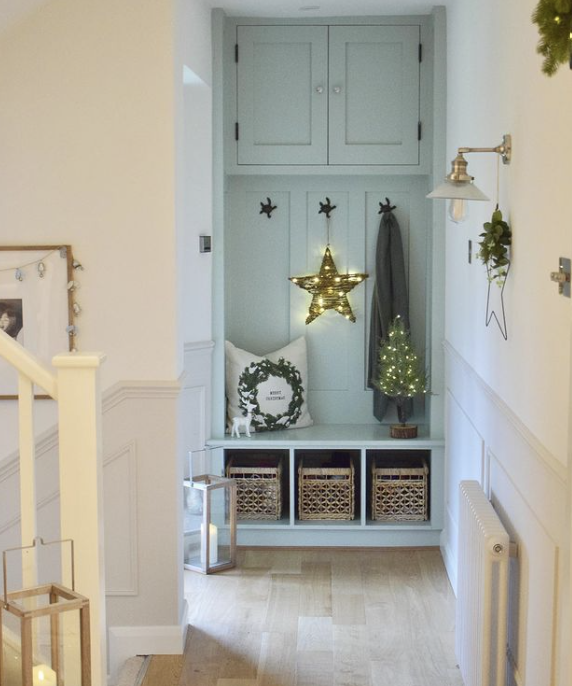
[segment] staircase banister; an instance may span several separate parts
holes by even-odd
[[[41,360],[27,350],[18,342],[2,330],[0,330],[0,355],[20,373],[27,377],[34,383],[43,389],[52,398],[57,399],[58,395],[57,388],[57,378]]]

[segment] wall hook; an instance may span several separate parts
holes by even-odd
[[[386,199],[386,204],[379,202],[380,209],[378,213],[378,214],[382,214],[390,212],[394,209],[396,208],[396,206],[392,206],[390,200],[386,196],[385,201]]]
[[[320,202],[320,209],[318,213],[318,214],[323,213],[325,214],[328,219],[330,218],[330,214],[336,207],[334,204],[332,207],[329,197],[326,197],[326,203],[324,203]]]
[[[260,203],[261,207],[259,214],[266,214],[269,219],[271,218],[271,214],[277,207],[278,206],[273,206],[271,200],[268,196],[267,198],[267,202],[266,204],[262,202]]]

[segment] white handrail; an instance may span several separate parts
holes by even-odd
[[[4,358],[11,366],[15,367],[18,371],[40,387],[52,398],[57,399],[57,381],[56,377],[42,361],[34,355],[28,351],[18,342],[2,330],[0,330],[0,356]]]

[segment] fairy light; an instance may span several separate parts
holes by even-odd
[[[312,298],[305,324],[309,324],[326,311],[330,309],[337,312],[352,322],[356,321],[347,296],[349,292],[367,278],[368,274],[355,273],[339,274],[328,245],[325,250],[319,273],[305,276],[290,277],[290,281],[311,294]]]

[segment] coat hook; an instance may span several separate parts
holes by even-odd
[[[386,204],[379,202],[380,209],[378,213],[378,214],[382,214],[390,212],[394,209],[396,208],[396,206],[392,206],[390,200],[386,196],[385,201],[386,199]]]
[[[323,213],[325,214],[328,219],[330,218],[330,214],[336,207],[334,204],[332,207],[329,197],[326,197],[326,203],[319,202],[320,206],[320,210],[319,210],[318,214]]]
[[[262,202],[260,203],[261,207],[259,214],[266,214],[269,219],[271,218],[271,214],[277,207],[278,206],[273,206],[271,200],[268,196],[267,198],[267,202],[266,204]]]

